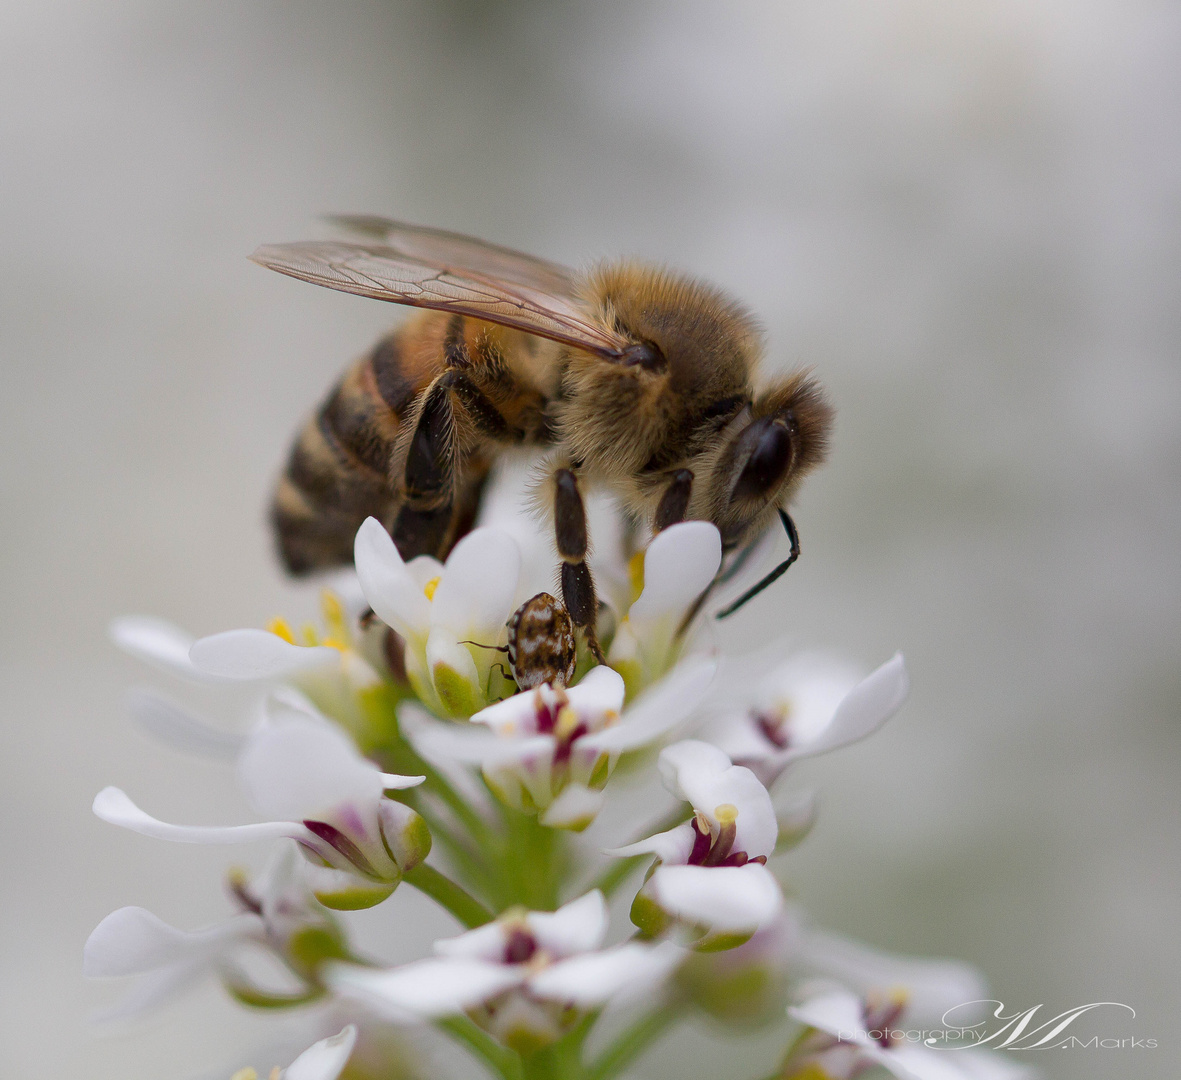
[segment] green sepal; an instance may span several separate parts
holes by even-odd
[[[397,843],[397,860],[403,874],[423,862],[431,850],[433,839],[428,824],[420,814],[413,812],[403,827]]]
[[[470,683],[450,666],[440,661],[433,666],[433,678],[435,689],[444,707],[451,716],[466,719],[482,708],[482,704],[478,699]]]
[[[235,982],[227,979],[224,983],[227,992],[242,1004],[261,1009],[277,1009],[299,1006],[315,1000],[324,995],[325,991],[315,987],[301,993],[291,994],[278,994],[268,992],[241,982]]]
[[[759,1025],[782,1015],[782,980],[774,977],[767,965],[756,962],[728,973],[719,969],[719,963],[706,956],[692,958],[681,966],[675,976],[677,984],[697,1006],[723,1022],[746,1028]]]
[[[673,920],[661,906],[641,889],[637,894],[631,906],[630,913],[631,922],[640,930],[642,936],[650,939],[658,937],[668,929]]]
[[[316,899],[326,907],[335,910],[360,910],[373,907],[387,899],[394,891],[401,879],[400,876],[392,882],[383,882],[369,881],[356,878],[356,884],[342,889],[315,891]]]
[[[725,933],[708,934],[693,944],[694,951],[701,953],[710,953],[726,951],[737,947],[747,942],[754,935],[754,930]]]
[[[286,951],[289,964],[302,975],[314,981],[319,965],[329,960],[348,960],[349,954],[343,936],[334,926],[308,926],[294,932],[288,940]]]

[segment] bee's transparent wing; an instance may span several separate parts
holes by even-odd
[[[478,240],[463,234],[405,223],[374,215],[329,215],[327,221],[366,242],[374,242],[394,250],[404,257],[421,259],[434,265],[461,267],[470,272],[559,296],[572,297],[576,288],[576,274],[568,267],[512,249]]]
[[[334,289],[401,304],[455,312],[552,339],[617,361],[633,344],[621,335],[587,318],[575,296],[574,273],[551,263],[455,234],[382,222],[388,243],[371,245],[334,241],[312,241],[260,247],[250,258],[257,263],[293,277]],[[383,219],[348,219],[356,229],[358,220],[370,225]]]

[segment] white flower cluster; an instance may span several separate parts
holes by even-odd
[[[194,640],[169,624],[143,617],[118,620],[112,634],[122,649],[190,682],[254,686],[255,719],[244,736],[218,730],[151,690],[133,696],[133,714],[145,729],[175,745],[234,762],[244,794],[263,820],[234,826],[176,825],[153,818],[116,787],[98,793],[93,811],[104,820],[150,837],[204,845],[271,841],[275,858],[260,876],[230,875],[237,913],[205,930],[179,931],[140,907],[120,908],[101,922],[85,945],[87,975],[138,977],[131,994],[110,1016],[132,1016],[210,972],[248,1006],[295,1007],[316,1002],[351,1020],[346,1030],[311,1047],[280,1075],[293,1080],[322,1080],[367,1075],[360,1048],[387,1029],[444,1031],[505,1079],[613,1077],[670,1024],[698,1009],[739,1025],[789,1015],[794,1025],[777,1077],[844,1080],[875,1064],[909,1078],[1011,1076],[1014,1070],[981,1053],[951,1053],[861,1034],[984,995],[975,974],[957,965],[898,964],[804,927],[768,862],[804,836],[815,812],[808,797],[771,794],[795,760],[842,747],[875,731],[901,706],[909,687],[900,655],[865,677],[817,656],[722,658],[710,645],[709,620],[759,572],[758,552],[738,574],[725,572],[718,530],[702,521],[673,525],[637,552],[610,551],[593,567],[607,601],[600,627],[607,666],[579,650],[575,675],[519,690],[504,657],[513,615],[535,589],[538,554],[521,519],[477,528],[457,544],[445,563],[422,557],[404,562],[382,525],[371,519],[356,534],[356,594],[325,594],[325,630],[294,634],[283,622]],[[465,931],[433,943],[431,957],[386,967],[354,952],[338,911],[376,907],[404,881],[445,907]],[[654,765],[675,807],[666,819],[605,844],[606,823],[586,834],[606,805],[631,806]],[[631,881],[629,934],[610,933],[609,905]],[[278,963],[279,979],[258,976],[257,952]],[[585,1048],[593,1027],[600,1048],[592,1060]]]

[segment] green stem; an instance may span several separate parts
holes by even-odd
[[[671,1005],[665,1005],[646,1015],[624,1032],[586,1069],[585,1080],[610,1080],[628,1065],[678,1018],[680,1012]]]
[[[647,859],[653,858],[650,854],[644,854],[627,857],[620,857],[605,871],[597,878],[591,887],[601,890],[605,898],[610,898],[632,872],[636,869]]]
[[[467,928],[472,929],[492,921],[494,915],[460,886],[435,868],[425,863],[421,863],[404,874],[404,880],[439,903]]]
[[[436,1025],[463,1043],[477,1056],[494,1070],[504,1080],[522,1080],[522,1067],[519,1055],[503,1046],[467,1018],[458,1016],[437,1020]]]

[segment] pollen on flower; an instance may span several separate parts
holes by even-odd
[[[323,589],[320,596],[322,614],[327,631],[328,640],[324,643],[329,645],[331,638],[342,642],[347,641],[350,635],[346,624],[344,608],[339,598],[330,589]]]
[[[232,1075],[231,1080],[258,1080],[258,1072],[252,1067],[246,1067],[239,1070]]]
[[[423,591],[428,600],[432,600],[441,580],[441,576],[435,576],[425,583]]]
[[[645,577],[645,551],[638,551],[628,561],[628,573],[630,592],[630,602],[634,603],[639,597],[643,590]]]
[[[282,617],[276,616],[267,624],[267,630],[291,644],[296,644],[293,632],[288,624]]]
[[[714,813],[715,817],[721,826],[732,824],[736,821],[738,814],[737,808],[733,804],[728,803],[718,805],[715,809]]]
[[[577,712],[567,704],[561,707],[554,724],[553,733],[559,740],[570,738],[579,725],[580,721]]]

